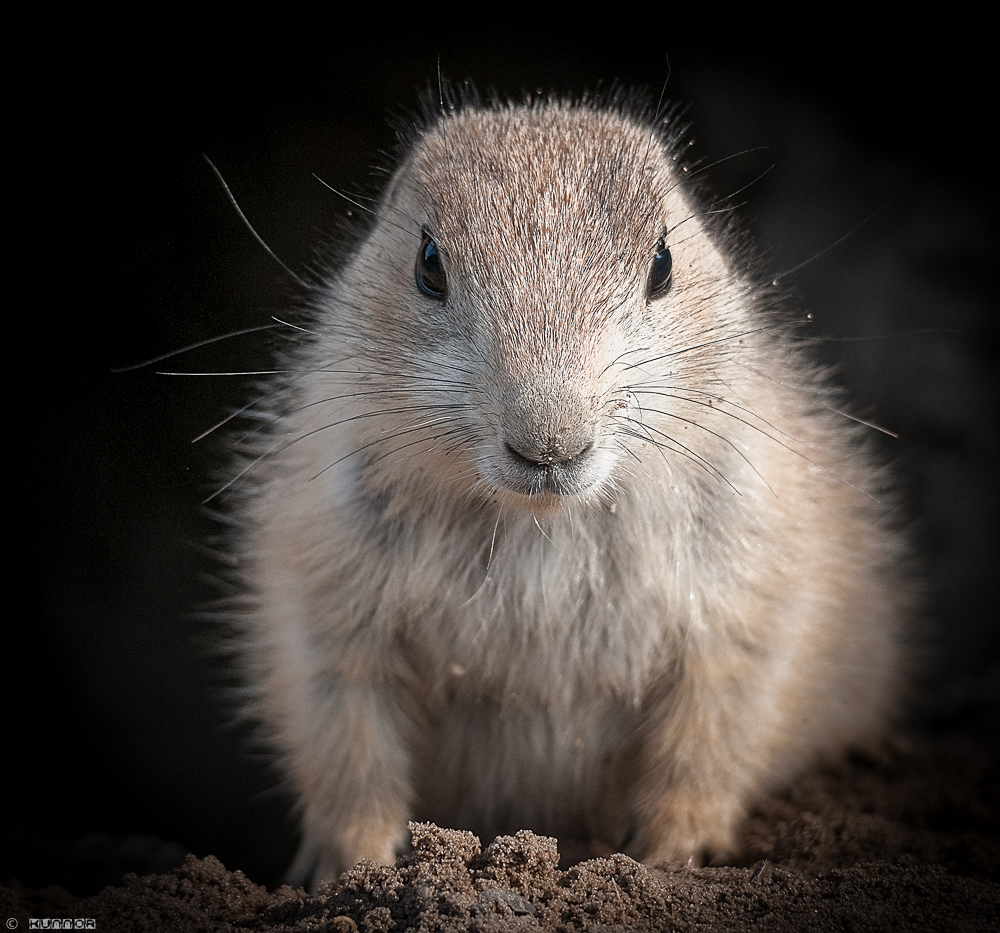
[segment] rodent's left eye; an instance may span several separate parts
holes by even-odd
[[[436,243],[429,233],[424,229],[415,265],[415,278],[419,289],[429,296],[436,299],[442,299],[446,296],[447,288],[447,279]]]
[[[670,251],[665,242],[665,238],[661,238],[657,245],[657,250],[651,263],[647,282],[646,291],[648,300],[655,300],[663,296],[670,288],[672,281],[672,259]]]

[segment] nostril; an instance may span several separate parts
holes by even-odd
[[[504,447],[509,455],[515,460],[529,466],[539,466],[538,461],[531,457],[521,452],[509,443],[505,442]]]

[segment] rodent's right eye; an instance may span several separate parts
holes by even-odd
[[[446,296],[447,286],[447,280],[436,243],[428,232],[424,229],[415,267],[415,276],[416,282],[421,291],[433,298],[442,299]]]

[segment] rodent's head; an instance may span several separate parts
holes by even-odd
[[[397,438],[407,432],[405,460],[426,479],[455,482],[513,505],[544,511],[581,497],[611,497],[626,459],[634,471],[637,447],[662,448],[668,435],[646,414],[665,407],[654,398],[637,399],[636,384],[673,385],[679,372],[706,366],[705,353],[684,356],[677,351],[710,342],[729,314],[734,282],[677,181],[679,169],[659,130],[615,112],[580,106],[552,104],[494,110],[470,109],[448,114],[422,135],[392,181],[379,209],[379,222],[348,272],[353,293],[365,292],[366,326],[382,363],[401,375],[379,384],[384,407],[387,392],[399,390],[409,414],[397,416]],[[423,423],[435,443],[412,444]]]

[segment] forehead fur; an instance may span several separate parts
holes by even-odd
[[[510,261],[482,263],[480,269],[467,269],[473,278],[499,268],[509,275],[518,267],[539,285],[555,276],[571,285],[594,279],[587,270],[620,271],[625,282],[646,267],[666,226],[671,179],[668,153],[656,130],[617,113],[561,104],[532,107],[462,111],[446,116],[424,134],[404,171],[428,229],[446,256],[457,262],[473,262],[476,256],[495,258],[506,254]]]

